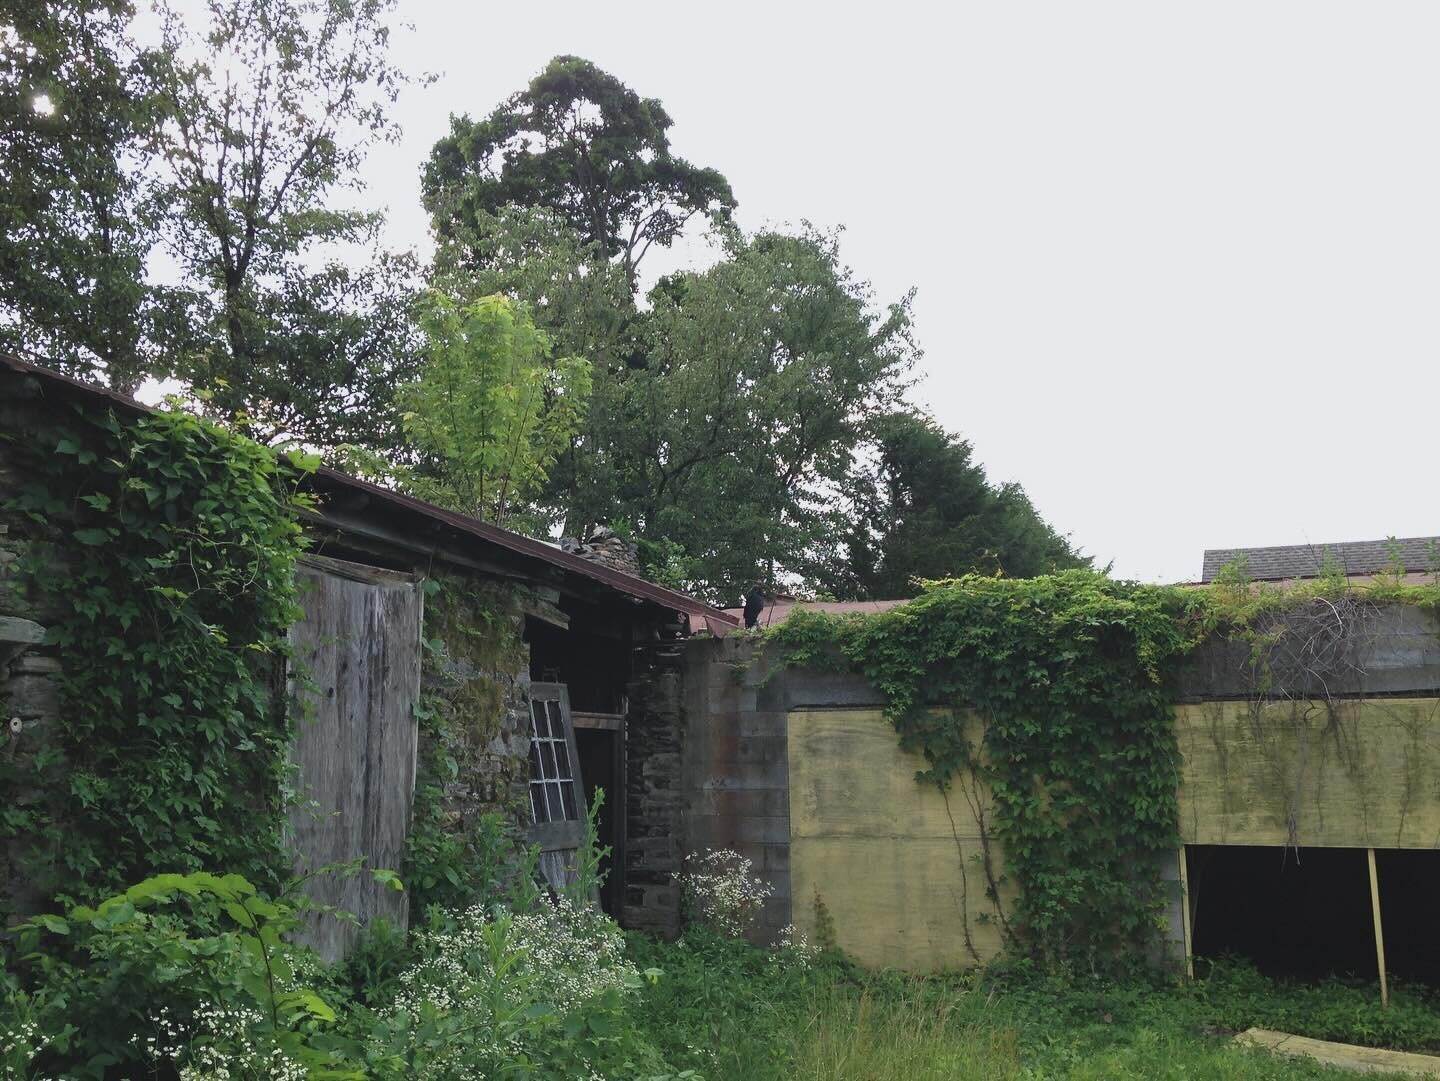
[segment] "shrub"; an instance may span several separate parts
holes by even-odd
[[[326,1041],[324,1032],[336,1013],[306,979],[316,968],[310,954],[283,941],[299,922],[290,906],[261,897],[241,876],[200,874],[154,876],[93,908],[78,905],[63,916],[44,915],[18,926],[12,944],[17,962],[9,977],[14,985],[0,1028],[20,1035],[13,1053],[23,1067],[80,1079],[155,1074],[160,1066],[178,1067],[181,1078],[350,1077],[343,1046]]]
[[[640,972],[624,958],[624,943],[615,924],[604,915],[562,899],[519,914],[476,906],[453,918],[436,915],[433,927],[417,936],[422,959],[398,977],[394,1003],[374,1015],[367,1043],[368,1056],[378,1076],[446,1081],[476,1076],[569,1077],[658,1075],[668,1072],[658,1053],[635,1030],[625,1011],[643,981]]]

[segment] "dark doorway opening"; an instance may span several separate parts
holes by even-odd
[[[1376,861],[1387,969],[1393,977],[1440,987],[1440,923],[1436,919],[1436,898],[1440,896],[1440,850],[1386,850],[1376,849]]]
[[[608,914],[617,915],[623,895],[621,877],[616,871],[622,840],[619,828],[620,808],[624,795],[621,779],[621,732],[617,730],[575,727],[576,745],[587,807],[591,805],[597,788],[604,790],[604,799],[596,823],[597,843],[611,850],[602,860],[600,869],[606,875],[599,894],[602,908]]]
[[[1237,955],[1250,961],[1265,975],[1311,980],[1332,975],[1373,978],[1378,976],[1366,849],[1360,848],[1314,848],[1187,845],[1193,952],[1198,959]]]

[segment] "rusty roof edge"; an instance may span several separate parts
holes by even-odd
[[[565,552],[549,544],[437,506],[327,466],[321,466],[316,475],[342,487],[362,492],[404,510],[442,523],[513,552],[586,577],[631,596],[641,598],[671,610],[737,625],[741,621],[725,612],[679,592]],[[127,395],[53,370],[8,353],[0,352],[0,363],[19,373],[32,375],[118,406],[136,414],[155,414],[157,410]]]

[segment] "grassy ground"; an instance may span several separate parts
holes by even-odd
[[[1440,1013],[1425,992],[1399,990],[1389,1011],[1380,1011],[1373,988],[1334,982],[1309,988],[1273,983],[1240,966],[1225,966],[1192,985],[1153,979],[1120,985],[1088,979],[964,975],[924,978],[864,972],[831,957],[805,969],[777,962],[771,954],[693,931],[675,945],[636,936],[629,941],[632,958],[643,968],[660,968],[666,975],[646,991],[642,1022],[673,1063],[715,1080],[888,1081],[1046,1079],[1298,1081],[1351,1075],[1230,1045],[1232,1032],[1256,1025],[1329,1039],[1414,1050],[1440,1048]]]

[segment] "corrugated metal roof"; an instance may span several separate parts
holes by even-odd
[[[601,583],[632,597],[643,599],[707,624],[734,627],[743,621],[692,597],[561,550],[549,544],[437,506],[325,466],[317,471],[317,481],[362,494],[387,506],[449,526],[480,541]],[[156,410],[118,392],[83,381],[8,354],[0,353],[0,363],[16,372],[32,375],[51,385],[109,403],[135,413],[152,413]]]
[[[1346,576],[1373,574],[1390,569],[1397,557],[1408,573],[1433,570],[1440,547],[1440,537],[1417,537],[1404,539],[1245,548],[1210,549],[1204,552],[1201,582],[1212,582],[1221,568],[1241,555],[1245,556],[1248,577],[1257,580],[1274,580],[1320,576],[1328,564],[1337,565]]]

